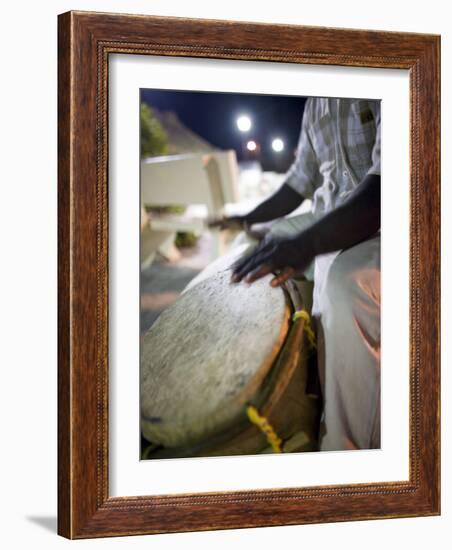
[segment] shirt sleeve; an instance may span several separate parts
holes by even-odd
[[[320,177],[317,157],[310,138],[308,129],[310,128],[312,117],[312,100],[310,97],[306,102],[302,121],[300,135],[294,161],[286,173],[284,182],[286,183],[306,199],[311,199],[318,185]]]
[[[381,115],[380,102],[375,102],[370,104],[370,107],[373,113],[374,118],[376,126],[376,132],[375,143],[372,150],[372,164],[367,173],[367,175],[374,174],[381,175]]]

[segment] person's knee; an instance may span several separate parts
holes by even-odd
[[[331,265],[325,283],[324,290],[322,314],[330,314],[343,319],[349,317],[352,311],[353,297],[356,292],[356,284],[345,261],[344,261],[340,254]]]
[[[379,255],[373,250],[378,245],[373,240],[356,246],[344,251],[337,256],[331,265],[327,275],[324,289],[327,304],[337,304],[351,311],[355,302],[366,304],[369,309],[379,308],[380,302],[380,274]]]
[[[375,355],[379,354],[380,331],[380,274],[378,266],[366,265],[360,266],[345,253],[339,255],[331,265],[324,285],[320,311],[322,322],[330,338],[333,334],[335,343],[342,342],[344,346],[359,334],[359,338],[366,343],[367,348],[374,350]]]

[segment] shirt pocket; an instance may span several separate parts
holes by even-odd
[[[358,172],[362,172],[371,167],[372,163],[372,153],[376,138],[376,124],[373,113],[369,106],[369,102],[364,100],[360,100],[352,103],[350,114],[346,121],[345,127],[343,130],[343,137],[345,148],[349,163],[356,168]]]
[[[326,114],[311,123],[309,132],[314,151],[320,164],[326,160],[333,160],[335,153],[335,139],[332,119],[329,114]]]

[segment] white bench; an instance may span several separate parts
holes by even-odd
[[[221,215],[226,203],[236,202],[238,198],[238,169],[235,151],[219,151],[207,154],[188,154],[149,158],[141,162],[141,201],[142,209],[141,262],[142,268],[151,264],[158,250],[164,257],[175,258],[174,239],[178,231],[191,231],[199,233],[204,229],[207,218]],[[186,207],[183,214],[164,214],[147,219],[142,207],[162,207],[178,205]],[[220,244],[220,234],[216,231],[212,253],[212,259],[218,255]]]

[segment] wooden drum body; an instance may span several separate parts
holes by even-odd
[[[295,311],[302,309],[299,296],[293,283],[289,282],[285,288],[273,288],[269,285],[270,275],[250,285],[244,283],[232,284],[229,266],[235,255],[217,262],[218,269],[210,268],[193,282],[174,304],[165,310],[146,334],[142,342],[140,376],[141,427],[143,436],[158,447],[151,457],[202,456],[248,454],[279,450],[316,450],[320,407],[318,395],[308,392],[309,366],[304,317],[293,319]]]

